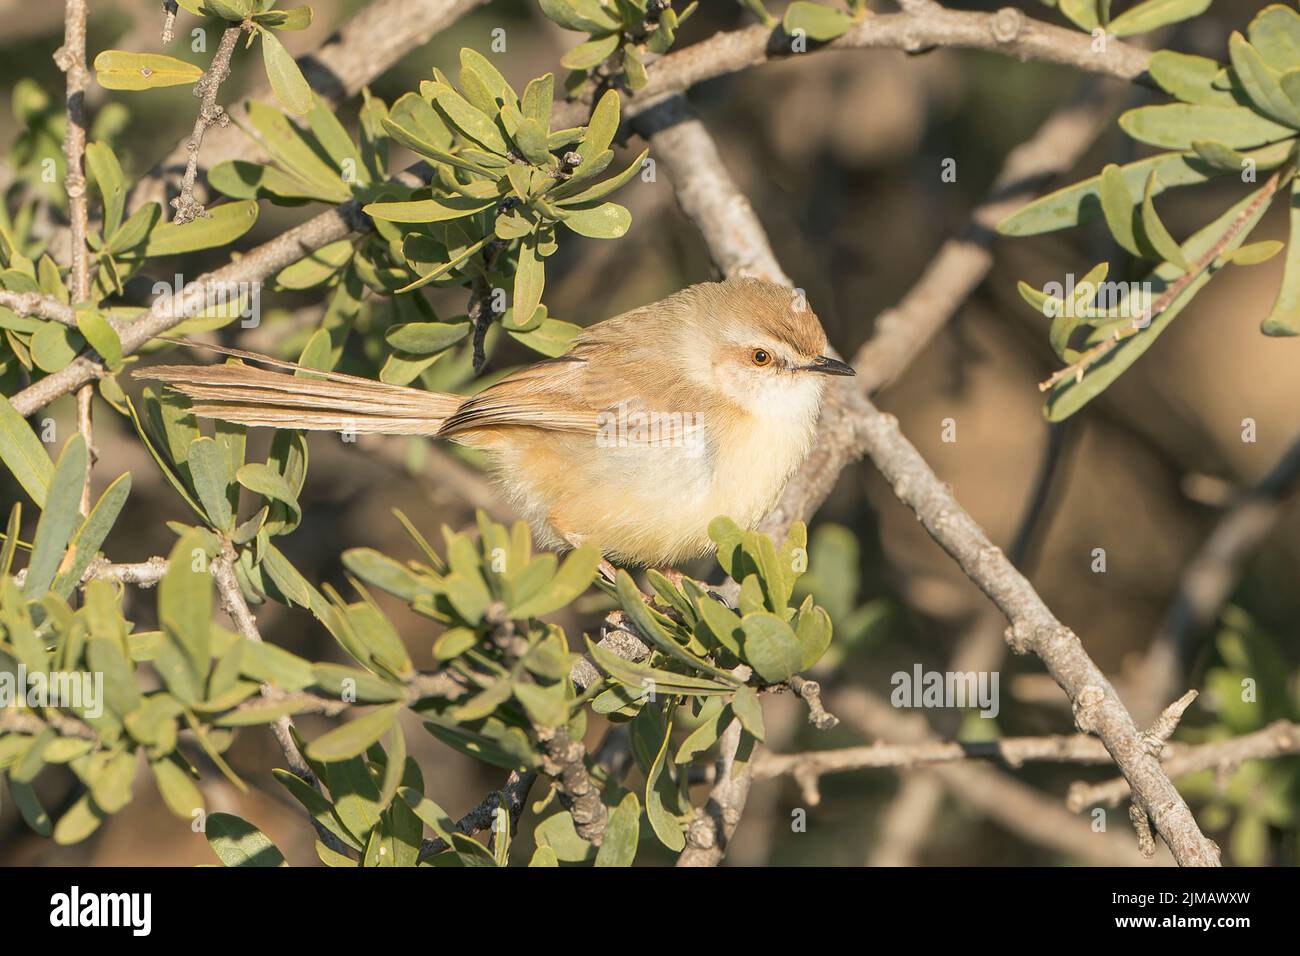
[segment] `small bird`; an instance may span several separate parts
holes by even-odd
[[[825,355],[827,340],[819,320],[799,293],[780,285],[749,278],[693,285],[659,301],[592,325],[578,335],[566,355],[522,367],[471,397],[398,386],[329,371],[295,376],[240,364],[159,366],[136,370],[135,377],[161,381],[195,401],[194,414],[247,426],[433,436],[485,451],[507,496],[548,548],[594,543],[608,559],[620,564],[670,568],[712,549],[707,530],[712,518],[724,514],[749,529],[766,516],[812,445],[827,375],[855,375],[850,365]],[[284,369],[298,370],[298,366],[252,354],[222,350]]]

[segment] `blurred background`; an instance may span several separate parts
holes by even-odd
[[[1225,271],[1115,386],[1052,434],[1035,384],[1056,368],[1044,320],[1017,296],[1017,279],[1039,286],[1109,257],[1104,227],[1097,225],[1030,239],[996,241],[993,272],[904,375],[876,397],[995,542],[1007,549],[1020,534],[1019,566],[1145,719],[1190,687],[1202,690],[1177,737],[1191,742],[1235,735],[1299,714],[1300,518],[1289,495],[1269,512],[1224,610],[1185,634],[1182,663],[1151,685],[1152,644],[1191,559],[1236,499],[1267,475],[1300,435],[1300,340],[1264,338],[1257,330],[1280,281],[1281,262]],[[1073,70],[942,49],[918,56],[889,51],[821,52],[701,84],[690,95],[771,237],[779,262],[808,296],[838,350],[849,357],[871,335],[875,318],[903,298],[945,239],[961,233],[1009,151],[1090,81]],[[937,732],[966,738],[1071,732],[1068,703],[1035,659],[1003,657],[1000,620],[865,461],[848,467],[814,521],[810,588],[835,617],[836,641],[816,676],[852,710],[854,687],[887,699],[894,671],[946,670],[954,660],[1001,673],[1002,708],[996,721],[939,710],[925,714]],[[925,771],[866,770],[824,778],[816,807],[789,778],[757,782],[727,864],[1071,864],[1105,862],[1107,850],[1075,849],[1017,826],[1009,809],[1063,813],[1069,783],[1113,777],[1105,768],[1038,764],[1010,772],[1022,789],[1002,791],[1009,774],[961,779]],[[471,526],[476,506],[505,521],[514,517],[468,458],[419,442],[349,445],[330,435],[313,435],[302,527],[281,546],[307,578],[347,589],[338,555],[366,545],[403,559],[415,554],[390,509],[402,508],[425,534]],[[715,275],[697,231],[679,214],[666,175],[632,182],[616,198],[634,213],[624,240],[565,242],[547,280],[551,315],[585,325]],[[1179,783],[1231,865],[1300,863],[1300,758],[1291,757]],[[62,849],[27,832],[9,801],[0,812],[0,863],[186,865],[214,861],[203,837],[167,813],[152,786],[139,785],[135,801],[84,844]],[[61,111],[62,77],[50,58],[62,39],[62,5],[0,0],[0,149],[9,150],[0,185],[9,189],[39,146],[21,120],[45,92],[52,115]],[[556,28],[528,0],[491,0],[370,85],[389,103],[469,45],[488,54],[494,28],[505,28],[508,50],[493,60],[517,87],[552,69],[579,37]],[[107,549],[118,563],[167,553],[174,540],[163,522],[188,518],[125,421],[100,405],[98,485],[130,469],[134,491]],[[295,864],[314,864],[313,832],[269,772],[283,760],[269,732],[242,732],[227,758],[254,789],[244,795],[205,771],[208,808],[238,813],[266,832]],[[94,88],[89,105],[111,127],[129,180],[149,169],[192,126],[195,102],[186,87],[125,96]],[[502,783],[502,775],[436,743],[413,719],[407,738],[435,800],[457,817]],[[266,294],[263,326],[238,340],[242,346],[296,358],[325,304],[321,293]],[[88,49],[158,50],[162,17],[157,0],[95,0]],[[790,697],[765,697],[771,749],[787,752],[862,744],[866,717],[817,733]],[[1190,25],[1147,39],[1222,60],[1230,31],[1244,28],[1261,4],[1221,0]],[[1120,110],[1157,99],[1149,90],[1109,84],[1113,115],[1064,185],[1140,155],[1112,122]],[[338,659],[333,642],[306,612],[265,604],[258,616],[265,637],[311,659]],[[1243,195],[1235,182],[1177,191],[1160,209],[1175,236],[1189,234]],[[683,29],[677,47],[754,22],[734,1],[708,0]],[[295,55],[314,49],[362,3],[313,0],[314,26],[282,37]],[[386,606],[420,666],[430,666],[435,628],[392,600]],[[242,248],[258,244],[318,210],[264,206]],[[237,54],[223,102],[258,82],[257,52]],[[74,799],[73,778],[43,774],[43,802],[56,815]],[[595,597],[562,622],[572,637],[594,630],[604,607]],[[141,628],[154,626],[154,593],[128,589],[127,610]],[[1275,207],[1253,238],[1285,238],[1285,212]],[[463,291],[431,295],[440,315],[465,311]],[[374,358],[359,347],[342,368],[374,375]],[[492,359],[498,370],[529,359],[508,343]],[[1124,810],[1107,815],[1116,838],[1133,842]],[[211,54],[189,53],[183,32],[169,53],[204,65]],[[52,408],[61,429],[73,428],[70,398]],[[20,493],[7,475],[0,478],[1,511]],[[1065,24],[1055,9],[1030,3],[1027,15]],[[1257,702],[1240,703],[1242,677],[1257,681]],[[807,809],[807,832],[792,832],[792,810]],[[945,159],[956,160],[956,182],[939,177]],[[300,722],[309,739],[326,726],[309,717]],[[943,441],[945,419],[955,421],[956,441]],[[353,127],[356,99],[338,112]],[[1243,419],[1254,420],[1254,440],[1243,441]]]

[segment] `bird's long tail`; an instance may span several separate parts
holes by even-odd
[[[151,366],[134,371],[132,377],[160,381],[194,400],[193,414],[247,426],[366,433],[409,434],[434,434],[465,398],[461,396],[414,389],[335,372],[321,372],[254,353],[200,343],[182,343],[304,374],[299,376],[240,364]]]

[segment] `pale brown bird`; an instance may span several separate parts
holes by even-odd
[[[825,355],[827,340],[818,318],[795,291],[754,278],[693,285],[660,301],[592,325],[577,336],[568,354],[519,369],[472,397],[437,393],[332,372],[292,375],[236,364],[140,368],[134,376],[162,381],[193,399],[195,414],[244,425],[346,432],[429,435],[485,450],[504,491],[546,546],[594,542],[607,557],[619,563],[669,567],[709,551],[708,524],[720,514],[749,529],[765,516],[811,447],[827,375],[853,375],[851,366]],[[286,369],[297,366],[246,353],[234,353]]]

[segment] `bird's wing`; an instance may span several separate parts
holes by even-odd
[[[537,363],[519,370],[464,401],[439,429],[437,437],[451,437],[471,430],[523,427],[545,430],[595,434],[597,427],[597,417],[600,409],[592,406],[582,384],[585,377],[585,362],[582,358],[565,356],[558,359]]]

